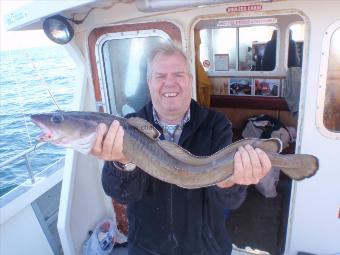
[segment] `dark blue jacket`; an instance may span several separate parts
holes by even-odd
[[[138,168],[132,172],[124,172],[116,169],[111,162],[105,162],[102,174],[102,181],[105,192],[117,201],[128,205],[127,209],[129,224],[128,245],[129,255],[166,255],[170,254],[183,255],[226,255],[231,253],[231,243],[225,225],[224,208],[235,209],[244,201],[247,187],[236,185],[228,189],[221,189],[216,186],[194,189],[185,189],[159,180],[154,178]],[[232,139],[231,123],[223,114],[212,110],[200,107],[193,99],[190,106],[190,121],[185,124],[178,144],[197,156],[208,156],[231,143]],[[150,103],[135,115],[145,119],[152,123],[160,132],[162,128],[153,122],[152,104]]]

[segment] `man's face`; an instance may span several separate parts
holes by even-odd
[[[188,109],[190,104],[192,92],[192,76],[188,73],[187,66],[183,57],[178,52],[173,55],[157,54],[154,58],[151,64],[151,76],[148,81],[149,88],[153,104],[157,112],[161,116],[178,116],[185,113]]]

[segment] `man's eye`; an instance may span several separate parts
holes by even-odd
[[[176,72],[175,77],[179,78],[183,78],[184,77],[184,73],[177,73]]]

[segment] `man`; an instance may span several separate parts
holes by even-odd
[[[225,225],[224,208],[236,209],[244,200],[246,193],[246,185],[257,183],[261,178],[267,174],[271,167],[270,161],[265,153],[258,149],[254,150],[251,146],[241,147],[235,155],[234,173],[232,177],[214,186],[195,189],[186,189],[155,179],[140,169],[135,167],[122,152],[123,137],[124,131],[117,121],[110,126],[107,134],[105,125],[100,126],[96,143],[92,151],[97,157],[106,160],[102,175],[102,181],[105,192],[119,202],[128,204],[127,210],[129,223],[128,248],[130,255],[180,254],[187,255],[225,255],[231,253],[231,245]],[[231,123],[227,120],[223,114],[201,107],[191,99],[192,93],[192,77],[187,59],[181,50],[170,44],[156,46],[151,55],[148,64],[147,78],[152,101],[134,115],[150,121],[161,133],[161,139],[165,139],[175,142],[195,155],[202,156],[210,155],[231,143],[232,139]]]

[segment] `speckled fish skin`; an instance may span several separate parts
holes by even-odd
[[[96,135],[96,130],[99,123],[103,123],[109,126],[116,119],[124,129],[123,152],[128,159],[150,175],[163,181],[187,188],[196,188],[214,185],[229,178],[233,173],[233,159],[235,154],[239,147],[249,144],[255,148],[259,148],[265,151],[270,159],[273,166],[279,167],[286,175],[295,180],[301,180],[315,174],[318,168],[318,162],[317,158],[311,155],[303,154],[296,154],[282,155],[277,153],[281,151],[281,141],[278,139],[264,139],[250,138],[241,140],[232,144],[210,156],[204,157],[199,157],[192,154],[174,143],[160,140],[158,131],[148,122],[140,118],[136,117],[127,119],[120,117],[104,113],[92,112],[65,112],[60,111],[51,113],[37,114],[31,116],[32,121],[42,129],[43,133],[40,137],[41,141],[49,142],[59,146],[72,148],[83,153],[89,153],[95,141]]]

